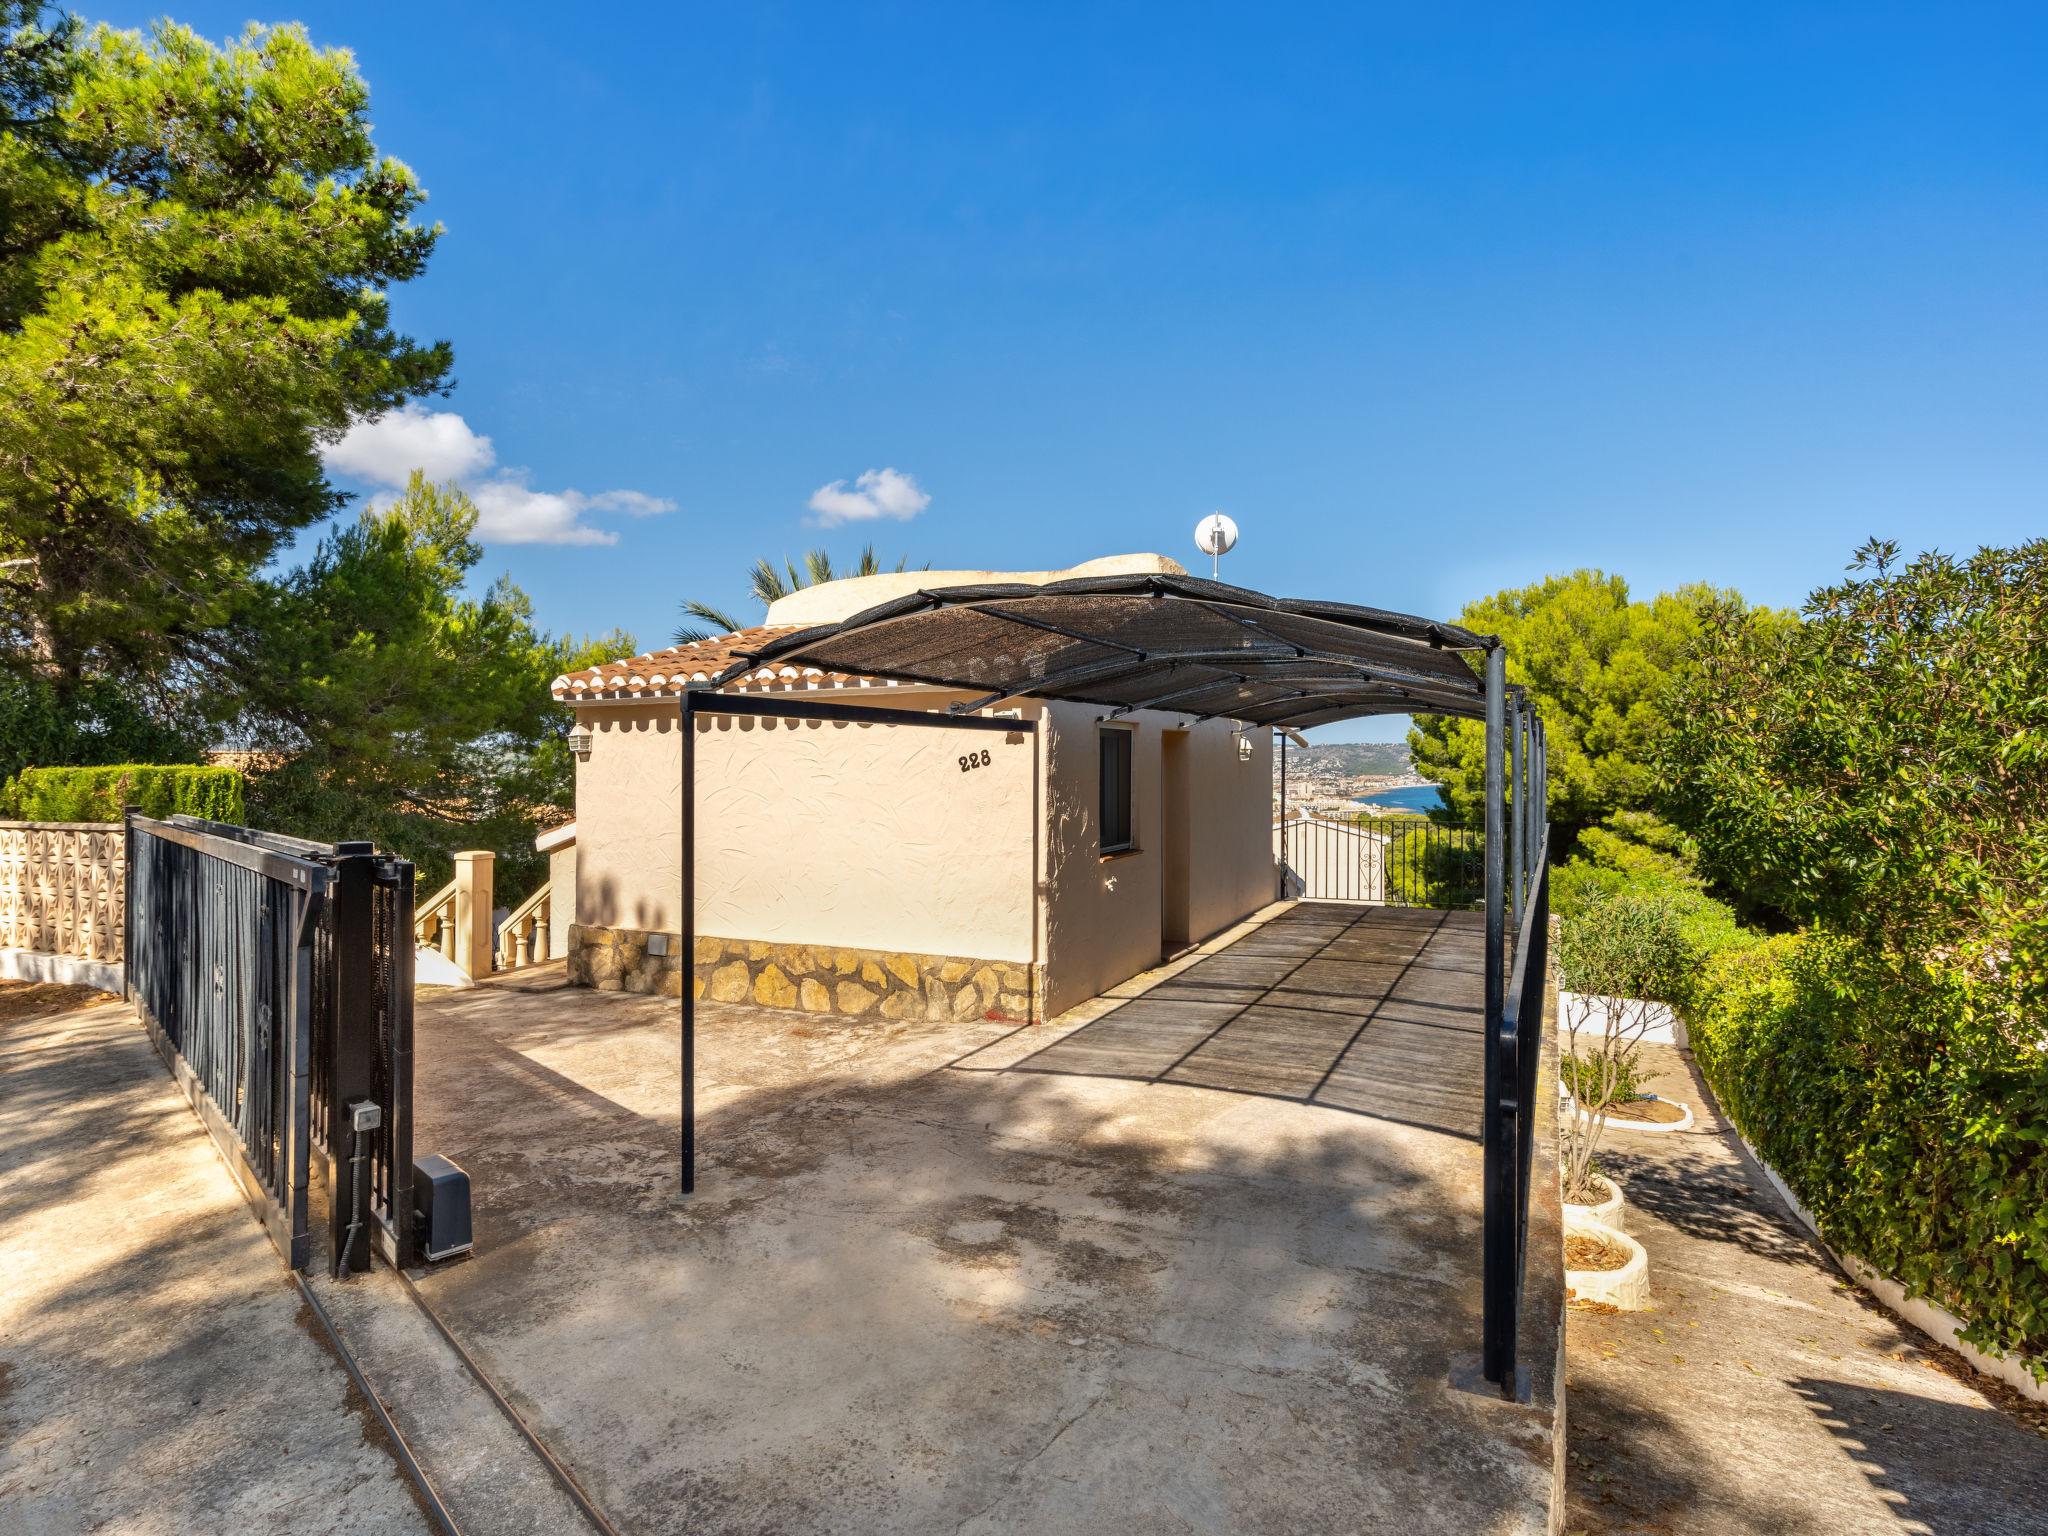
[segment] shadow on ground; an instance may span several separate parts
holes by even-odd
[[[1541,1529],[1549,1491],[1549,1425],[1533,1413],[1449,1389],[1451,1358],[1477,1346],[1480,1157],[1469,1141],[1321,1108],[1170,1083],[947,1068],[1006,1026],[865,1022],[711,1005],[700,1010],[700,1188],[678,1199],[675,1004],[615,995],[484,987],[421,1007],[418,1146],[454,1155],[476,1183],[479,1257],[426,1280],[433,1301],[623,1528],[650,1531],[1449,1531]]]
[[[415,1532],[430,1528],[385,1441],[201,1127],[129,1010],[117,1003],[64,1012],[65,997],[42,997],[42,1011],[0,1008],[0,1530]]]
[[[1695,1129],[1657,1137],[1616,1133],[1603,1163],[1623,1181],[1631,1209],[1628,1226],[1649,1251],[1655,1308],[1632,1314],[1573,1311],[1568,1324],[1570,1447],[1567,1527],[1593,1533],[1686,1533],[1690,1536],[1896,1536],[1903,1532],[2006,1536],[2038,1532],[2048,1501],[2048,1439],[2006,1411],[1950,1356],[1876,1305],[1842,1277],[1748,1161],[1687,1058],[1669,1047],[1648,1049],[1657,1092],[1693,1103]]]

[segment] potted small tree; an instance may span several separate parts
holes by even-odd
[[[1562,1172],[1569,1244],[1587,1267],[1577,1270],[1569,1253],[1567,1280],[1575,1295],[1629,1307],[1647,1303],[1647,1263],[1641,1245],[1622,1230],[1622,1191],[1617,1183],[1597,1170],[1596,1159],[1609,1119],[1620,1108],[1640,1103],[1640,1058],[1644,1038],[1658,1013],[1654,998],[1669,996],[1686,969],[1688,951],[1676,910],[1661,898],[1621,893],[1596,902],[1559,928],[1558,971],[1565,993],[1561,1070],[1567,1112],[1562,1118]]]

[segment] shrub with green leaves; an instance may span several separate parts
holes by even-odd
[[[1972,1005],[1972,989],[1955,969],[1918,964],[1833,930],[1822,929],[1721,953],[1708,962],[1688,1021],[1693,1051],[1723,1108],[1814,1217],[1827,1239],[1964,1319],[1969,1343],[2021,1362],[2048,1381],[2048,1051]]]
[[[1687,987],[1695,957],[1685,938],[1678,908],[1666,895],[1625,893],[1591,903],[1584,911],[1560,923],[1556,952],[1560,981],[1567,990],[1590,995],[1660,1000]]]
[[[1969,1342],[2022,1360],[2048,1380],[2048,935],[2048,541],[1903,561],[1896,545],[1875,539],[1858,551],[1848,579],[1813,593],[1797,626],[1763,626],[1733,610],[1709,617],[1697,660],[1669,697],[1673,727],[1660,741],[1664,809],[1696,838],[1704,874],[1810,930],[1748,951],[1724,950],[1707,963],[1687,1012],[1695,1053],[1726,1110],[1814,1215],[1828,1239],[1965,1319]]]
[[[2048,541],[1957,557],[1933,553],[1902,563],[1896,545],[1874,540],[1858,551],[1850,579],[1814,593],[1798,626],[1766,625],[1732,610],[1705,627],[1699,659],[1669,700],[1672,727],[1661,742],[1666,810],[1697,838],[1704,874],[1798,922],[1820,923],[1899,958],[1966,969],[1983,1009],[2003,1011],[2024,1035],[2034,1033],[2048,1006]]]
[[[186,764],[166,765],[128,764],[110,766],[27,768],[7,783],[0,796],[7,819],[47,822],[120,822],[126,805],[136,805],[143,814],[159,820],[178,813],[239,825],[245,818],[243,775],[233,768]]]
[[[1653,1017],[1654,1001],[1686,986],[1695,962],[1672,903],[1662,897],[1623,894],[1591,903],[1583,912],[1560,922],[1557,948],[1559,977],[1570,996],[1564,1000],[1561,1072],[1574,1097],[1563,1127],[1563,1178],[1566,1199],[1584,1203],[1590,1198],[1593,1161],[1612,1106],[1638,1094],[1640,1052]]]
[[[1568,925],[1600,903],[1622,897],[1661,903],[1675,915],[1681,944],[1681,957],[1647,997],[1676,1006],[1690,1002],[1705,960],[1723,950],[1758,943],[1761,936],[1743,925],[1732,907],[1707,893],[1693,865],[1689,838],[1645,813],[1621,813],[1582,835],[1578,853],[1552,871],[1551,908]]]

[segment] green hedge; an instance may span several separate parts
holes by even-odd
[[[1816,930],[1725,951],[1708,962],[1688,1018],[1692,1049],[1725,1111],[1809,1210],[1832,1245],[1866,1261],[1965,1320],[1967,1341],[1994,1354],[2018,1358],[2040,1379],[2048,1380],[2048,1056],[2039,1039],[1979,1002],[1969,977],[1895,960],[1842,935]]]
[[[241,773],[233,768],[183,764],[171,765],[130,764],[86,767],[25,768],[0,791],[0,807],[6,819],[57,822],[119,822],[125,805],[134,804],[151,818],[164,819],[176,812],[239,825],[245,820],[244,783]]]

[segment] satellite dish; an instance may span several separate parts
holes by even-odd
[[[1195,542],[1198,549],[1212,556],[1212,577],[1220,572],[1220,557],[1234,548],[1239,536],[1238,527],[1232,519],[1219,511],[1201,520],[1195,528]]]

